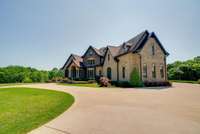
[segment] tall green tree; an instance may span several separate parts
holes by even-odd
[[[194,58],[186,61],[180,62],[182,61],[177,61],[171,64],[168,64],[168,75],[169,79],[178,80],[195,80],[195,81],[199,79],[200,79],[200,56],[198,56]]]

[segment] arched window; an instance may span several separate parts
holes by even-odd
[[[144,64],[143,67],[143,78],[147,78],[147,64]]]
[[[160,66],[160,74],[161,78],[164,78],[164,68],[162,64]]]
[[[122,77],[125,78],[125,67],[123,67],[122,70]]]
[[[152,66],[152,77],[155,78],[156,78],[156,67],[154,63]]]
[[[107,76],[110,80],[112,77],[112,72],[110,67],[108,67],[107,70]]]

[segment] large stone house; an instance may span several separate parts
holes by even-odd
[[[150,33],[146,30],[133,38],[117,46],[108,46],[98,49],[92,46],[90,46],[82,56],[71,54],[62,68],[65,72],[65,76],[74,79],[93,79],[97,76],[105,76],[114,81],[130,81],[130,74],[135,67],[139,72],[142,81],[166,81],[167,79],[166,57],[169,55],[153,31]]]

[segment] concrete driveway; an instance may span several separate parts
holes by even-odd
[[[200,134],[200,85],[190,84],[181,84],[175,83],[172,88],[160,89],[124,89],[96,88],[70,87],[53,84],[44,84],[24,85],[28,87],[44,88],[68,92],[75,96],[75,104],[67,111],[55,119],[37,129],[33,130],[30,134]]]

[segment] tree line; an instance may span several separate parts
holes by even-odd
[[[0,83],[25,83],[47,82],[56,78],[63,78],[64,76],[64,72],[56,68],[53,69],[49,71],[42,70],[38,70],[34,68],[29,67],[15,66],[9,66],[7,67],[0,67]],[[168,78],[171,80],[191,80],[196,81],[200,79],[200,56],[198,56],[194,58],[186,61],[177,61],[173,63],[169,64],[168,63],[167,69],[168,67]]]
[[[189,80],[196,81],[200,79],[200,56],[198,56],[194,58],[186,61],[177,61],[171,64],[168,64],[168,76],[170,80]]]
[[[60,77],[64,77],[64,73],[58,69],[56,68],[55,68],[50,71],[38,70],[34,68],[29,67],[15,66],[9,66],[7,67],[1,67],[0,70],[0,83],[27,83],[46,82],[53,79],[53,78]]]

